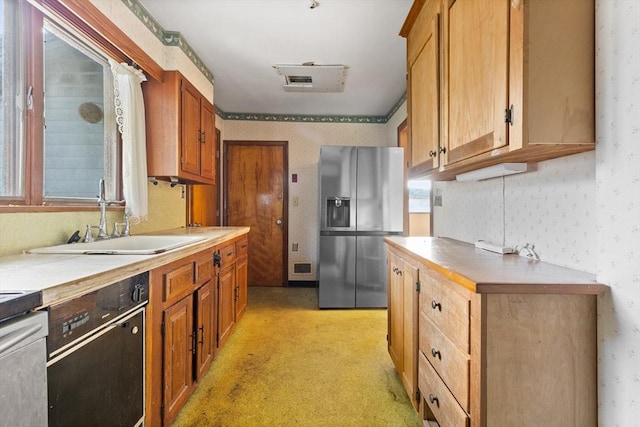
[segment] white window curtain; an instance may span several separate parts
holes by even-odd
[[[114,84],[116,115],[119,130],[122,136],[122,165],[123,195],[126,202],[126,211],[132,223],[138,223],[147,219],[148,213],[147,174],[145,114],[143,95],[141,85],[147,79],[142,71],[136,69],[124,63],[118,63],[110,59],[110,64],[114,78]]]

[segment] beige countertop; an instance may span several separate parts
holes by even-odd
[[[606,292],[607,286],[598,282],[595,275],[539,261],[534,261],[514,254],[502,255],[475,248],[474,245],[447,238],[419,237],[405,237],[395,236],[383,239],[388,245],[405,253],[419,262],[472,291],[478,293],[588,294],[595,295]]]
[[[67,300],[139,273],[153,269],[240,236],[249,232],[249,227],[195,227],[169,230],[148,234],[157,235],[199,235],[209,237],[203,240],[155,255],[85,255],[49,254],[23,254],[0,257],[0,290],[42,290],[43,307]]]

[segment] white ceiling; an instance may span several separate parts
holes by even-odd
[[[165,31],[179,31],[214,76],[216,106],[226,113],[259,113],[263,114],[385,116],[406,91],[405,40],[398,34],[411,5],[411,0],[317,0],[317,7],[311,8],[311,0],[138,0]],[[285,92],[282,86],[284,80],[272,66],[279,64],[301,64],[311,61],[317,65],[344,64],[347,68],[343,93],[305,93]]]

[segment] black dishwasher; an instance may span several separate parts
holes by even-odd
[[[49,307],[49,324],[47,378],[48,382],[49,426],[138,426],[144,423],[144,307],[147,301],[148,289],[148,273],[145,272],[69,301]]]

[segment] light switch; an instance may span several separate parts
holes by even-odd
[[[298,198],[299,197],[295,196],[292,198],[292,202],[293,206],[298,206]]]

